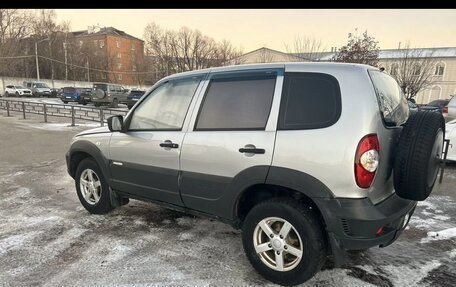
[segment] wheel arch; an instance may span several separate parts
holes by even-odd
[[[325,218],[324,214],[318,205],[318,199],[323,198],[334,198],[333,194],[326,185],[314,177],[306,173],[290,169],[279,167],[270,167],[265,181],[262,183],[255,182],[240,191],[237,195],[233,209],[233,217],[236,225],[240,226],[248,212],[257,204],[263,201],[276,197],[291,197],[316,210],[325,224]]]
[[[82,140],[74,142],[70,149],[69,155],[68,166],[68,171],[70,175],[74,178],[76,173],[77,168],[80,162],[86,158],[93,158],[100,168],[102,172],[105,179],[109,182],[111,178],[109,171],[109,160],[105,158],[99,148],[94,144],[88,141]]]

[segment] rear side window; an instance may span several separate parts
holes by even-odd
[[[93,89],[94,91],[100,89],[106,92],[107,90],[107,85],[105,84],[93,84]]]
[[[335,123],[339,119],[341,112],[341,97],[340,88],[337,80],[331,75],[320,73],[285,73],[279,117],[279,130],[286,130],[312,129],[328,127]]]
[[[273,97],[277,74],[275,71],[264,73],[246,73],[235,75],[226,75],[216,76],[211,79],[206,92],[205,97],[200,110],[195,130],[264,130],[268,119]]]
[[[409,114],[409,108],[405,97],[396,81],[390,76],[380,71],[370,70],[369,74],[372,80],[376,93],[383,120],[386,126],[399,126],[403,124],[407,121]]]

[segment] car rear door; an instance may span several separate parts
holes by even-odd
[[[232,215],[232,208],[237,197],[244,188],[255,183],[264,183],[273,155],[278,109],[283,78],[283,66],[276,65],[279,68],[260,70],[247,70],[235,72],[225,72],[211,73],[210,77],[205,81],[205,93],[200,96],[190,124],[189,130],[185,136],[181,153],[180,165],[181,169],[180,186],[182,200],[186,206],[192,209],[230,219]]]
[[[132,195],[141,198],[156,200],[178,205],[182,205],[178,187],[179,167],[179,161],[185,130],[185,121],[187,112],[191,105],[193,97],[197,92],[204,74],[190,76],[169,80],[156,86],[152,92],[148,94],[144,100],[132,110],[125,122],[126,131],[113,133],[110,143],[110,155],[111,161],[110,165],[112,178],[112,188]]]

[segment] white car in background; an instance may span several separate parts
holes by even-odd
[[[32,97],[33,95],[31,90],[19,85],[7,85],[5,89],[5,95],[6,97],[11,96],[16,96],[20,97],[25,96]]]
[[[444,106],[443,113],[444,117],[448,120],[446,121],[456,119],[456,95],[453,95],[453,96],[449,102],[445,108]]]
[[[449,145],[448,150],[447,160],[456,161],[456,119],[446,123],[445,139],[449,139],[450,141]]]

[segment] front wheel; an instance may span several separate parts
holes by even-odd
[[[78,198],[83,206],[92,214],[105,214],[109,212],[114,208],[111,204],[110,197],[110,189],[97,163],[91,158],[83,159],[78,166],[75,177],[75,181]]]
[[[303,283],[312,277],[323,265],[326,259],[326,248],[323,230],[318,218],[312,210],[291,199],[276,199],[263,202],[255,206],[248,214],[243,224],[242,231],[242,239],[245,252],[252,266],[265,278],[275,283],[288,286]]]

